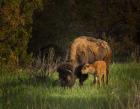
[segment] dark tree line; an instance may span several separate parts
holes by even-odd
[[[72,40],[76,37],[80,35],[86,35],[104,39],[108,41],[111,45],[113,49],[114,57],[127,58],[133,57],[137,57],[139,56],[140,28],[140,1],[138,0],[60,0],[45,0],[43,1],[44,7],[44,11],[40,12],[35,11],[34,15],[33,19],[34,17],[33,36],[30,45],[32,51],[36,52],[43,47],[43,50],[48,48],[48,45],[53,46],[57,46],[56,51],[65,51],[65,50],[70,42]]]
[[[37,55],[40,50],[45,52],[51,47],[55,48],[56,54],[65,55],[67,47],[71,41],[75,38],[80,35],[86,35],[95,37],[103,39],[109,42],[113,50],[113,56],[117,58],[117,60],[123,60],[123,58],[133,58],[138,60],[140,48],[139,41],[140,43],[140,1],[138,0],[0,0],[0,49],[1,57],[7,58],[5,59],[10,62],[10,57],[14,57],[18,62],[16,63],[26,63],[29,59],[31,57],[30,53],[32,52]],[[28,48],[29,54],[27,51]]]

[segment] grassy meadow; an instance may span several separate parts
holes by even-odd
[[[88,80],[85,81],[83,86],[81,88],[79,85],[77,80],[75,84],[72,88],[64,88],[60,87],[56,80],[58,79],[58,74],[56,73],[52,73],[48,78],[42,79],[33,77],[29,75],[30,73],[29,71],[23,70],[10,71],[4,68],[1,68],[0,73],[0,109],[140,109],[140,64],[136,63],[119,64],[115,63],[110,66],[109,84],[106,86],[100,88],[95,86],[91,84],[92,82],[92,76],[89,76]]]

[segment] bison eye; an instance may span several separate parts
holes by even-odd
[[[83,69],[85,70],[86,69],[86,65]]]

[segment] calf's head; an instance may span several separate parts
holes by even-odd
[[[85,64],[81,70],[82,74],[94,73],[95,71],[95,67],[89,64]]]

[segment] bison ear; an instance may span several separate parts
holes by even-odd
[[[84,66],[88,67],[91,65],[87,64]]]

